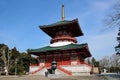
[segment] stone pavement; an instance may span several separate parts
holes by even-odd
[[[50,80],[50,79],[40,75],[25,75],[21,76],[0,76],[0,80]]]
[[[120,74],[114,73],[109,73],[105,74],[100,74],[104,76],[109,80],[120,80]]]

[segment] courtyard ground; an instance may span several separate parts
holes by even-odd
[[[0,76],[0,80],[120,80],[120,74],[116,75],[118,74],[104,74],[100,75],[96,75],[84,76],[53,76],[55,77],[51,76],[47,77],[39,75],[30,75],[16,76]]]

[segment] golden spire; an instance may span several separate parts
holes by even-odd
[[[64,21],[65,17],[64,5],[62,5],[62,21]]]

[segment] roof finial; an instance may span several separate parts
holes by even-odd
[[[64,5],[62,5],[62,21],[64,21],[65,16]]]

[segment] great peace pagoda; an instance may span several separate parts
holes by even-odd
[[[46,71],[50,74],[53,74],[53,73],[50,72],[51,68],[51,65],[55,60],[56,64],[56,68],[54,73],[55,74],[66,75],[77,75],[90,74],[92,72],[93,68],[93,66],[85,62],[85,59],[92,56],[89,50],[88,45],[87,43],[82,44],[78,44],[77,41],[76,37],[83,36],[83,33],[79,24],[78,19],[69,20],[65,20],[64,7],[64,5],[62,5],[62,20],[48,25],[39,26],[39,28],[43,31],[48,35],[51,37],[50,44],[50,45],[40,48],[34,49],[30,49],[29,48],[28,53],[32,55],[36,55],[39,59],[39,63],[36,65],[31,64],[30,67],[30,73],[34,75],[44,75]]]

